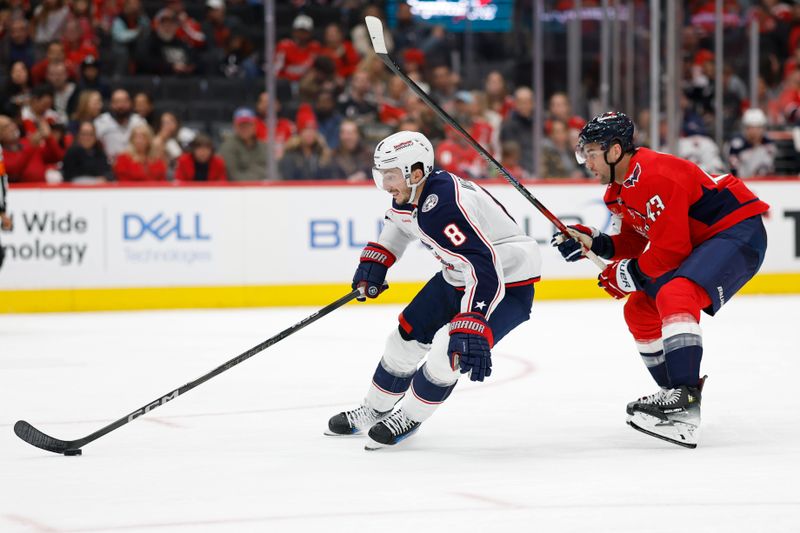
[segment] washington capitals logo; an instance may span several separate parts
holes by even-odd
[[[635,186],[638,182],[642,171],[639,163],[637,163],[634,169],[627,179],[623,183],[624,188],[631,188]]]

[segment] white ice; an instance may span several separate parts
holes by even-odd
[[[716,318],[703,320],[705,355],[702,368],[710,377],[705,390],[701,442],[696,450],[684,449],[635,432],[624,424],[626,402],[655,390],[622,321],[621,304],[610,300],[535,303],[533,318],[495,347],[494,373],[484,385],[462,380],[448,402],[410,439],[394,449],[365,453],[362,439],[325,437],[322,433],[331,414],[356,405],[364,395],[387,334],[395,325],[399,307],[351,304],[158,409],[86,446],[81,457],[63,457],[31,447],[12,434],[14,421],[24,419],[57,438],[74,439],[87,434],[208,371],[314,311],[309,308],[78,314],[5,315],[0,317],[0,527],[1,532],[248,532],[517,531],[556,532],[800,532],[799,297],[736,297]]]

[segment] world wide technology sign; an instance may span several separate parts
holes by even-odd
[[[11,189],[8,200],[15,230],[0,233],[6,256],[0,275],[0,290],[21,289],[295,285],[349,283],[361,249],[368,241],[377,239],[390,198],[372,186],[275,186],[273,187],[204,187]],[[800,273],[800,182],[751,182],[752,189],[772,207],[765,221],[769,237],[769,249],[761,272]],[[597,268],[587,261],[567,265],[548,243],[555,228],[510,185],[493,184],[486,187],[504,205],[523,229],[540,243],[543,279],[597,277]],[[608,230],[609,217],[601,198],[602,187],[591,184],[573,185],[532,185],[529,190],[565,223],[582,223]],[[426,280],[441,267],[423,246],[414,242],[390,272],[391,281],[417,282]]]

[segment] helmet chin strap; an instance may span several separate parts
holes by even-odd
[[[422,184],[423,184],[427,176],[423,177],[420,181],[415,184],[411,184],[411,174],[409,174],[405,180],[406,185],[410,188],[411,192],[410,194],[409,203],[413,203],[416,197],[417,188]],[[412,173],[413,175],[413,170]]]
[[[625,153],[621,151],[620,156],[613,162],[608,161],[608,154],[611,147],[619,143],[612,143],[609,147],[603,154],[605,163],[609,165],[610,169],[610,183],[615,183],[616,176],[615,175],[615,168],[617,164],[621,162],[624,157]]]

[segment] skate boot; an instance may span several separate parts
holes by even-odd
[[[323,433],[329,436],[338,436],[359,435],[366,429],[371,427],[385,418],[389,415],[391,411],[384,412],[380,412],[364,405],[362,405],[353,410],[342,412],[330,418],[328,425],[328,430]]]
[[[627,408],[628,418],[627,423],[636,430],[681,446],[692,448],[697,446],[701,416],[701,392],[706,377],[704,375],[697,387],[682,386],[670,389],[664,388],[655,393],[628,404]]]
[[[391,416],[376,424],[368,431],[369,442],[365,445],[365,450],[375,450],[387,446],[393,446],[415,433],[421,424],[407,417],[402,409],[398,409]]]

